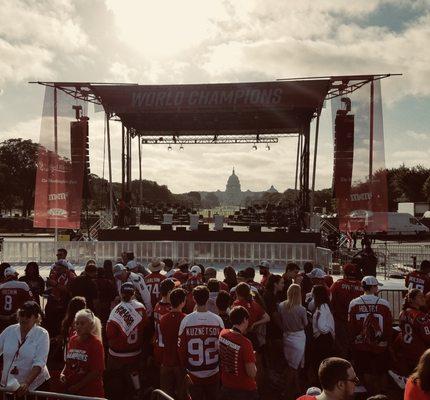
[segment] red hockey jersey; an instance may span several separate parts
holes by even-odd
[[[156,363],[160,366],[162,362],[163,358],[164,343],[163,340],[160,328],[161,317],[166,314],[171,310],[171,303],[164,303],[160,301],[155,305],[154,312],[154,340],[153,344],[154,348],[154,356]]]
[[[427,294],[430,290],[430,275],[417,270],[411,272],[406,276],[405,281],[405,285],[409,290],[414,289],[420,289],[425,294]]]
[[[420,357],[426,349],[430,347],[430,314],[427,314],[419,310],[413,308],[409,308],[401,312],[399,319],[399,323],[401,330],[402,354],[409,359],[417,362],[413,364],[417,364]]]
[[[157,303],[161,298],[160,291],[160,285],[162,281],[166,279],[166,276],[163,275],[158,272],[152,272],[144,277],[144,280],[150,293],[151,297],[151,302],[153,309]]]
[[[142,349],[144,328],[147,322],[147,317],[145,308],[142,303],[132,299],[130,302],[121,302],[115,307],[111,311],[106,327],[106,331],[109,348],[109,354],[114,357],[127,358],[133,359],[141,353]]]
[[[0,284],[0,314],[2,315],[9,316],[13,314],[27,301],[32,299],[32,295],[29,287],[26,282],[15,280],[10,280]]]
[[[333,315],[336,320],[347,322],[348,320],[348,315],[349,305],[352,300],[358,297],[363,294],[363,290],[360,281],[343,278],[333,283],[330,289],[332,299]]]
[[[182,366],[186,368],[193,382],[203,384],[215,383],[218,376],[219,368],[219,335],[224,326],[222,319],[217,315],[209,311],[203,312],[195,311],[185,317],[182,321],[179,328],[178,341],[179,358]]]
[[[374,295],[363,295],[351,301],[349,307],[349,332],[351,336],[351,340],[353,347],[357,350],[375,353],[382,353],[387,349],[388,343],[392,333],[392,317],[391,308],[389,304],[386,300]],[[377,326],[372,328],[376,330],[376,336],[377,340],[370,344],[366,338],[366,324],[370,319],[377,322]]]

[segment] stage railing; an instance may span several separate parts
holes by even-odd
[[[68,260],[76,266],[84,266],[89,259],[95,259],[98,264],[102,264],[104,260],[109,259],[114,262],[120,257],[122,252],[133,252],[136,259],[144,263],[148,262],[155,257],[176,259],[186,258],[195,263],[201,263],[205,265],[235,265],[239,266],[256,265],[262,260],[268,260],[276,266],[283,267],[289,262],[295,262],[302,266],[306,261],[327,263],[331,254],[330,250],[318,248],[312,243],[263,243],[241,242],[204,242],[182,241],[111,241],[89,242],[19,241],[5,241],[0,256],[0,261],[22,266],[31,261],[35,261],[42,265],[50,265],[55,259],[56,249],[63,247],[68,251]]]

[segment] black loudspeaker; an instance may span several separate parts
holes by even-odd
[[[186,227],[178,226],[177,228],[176,226],[176,231],[179,232],[184,232],[186,231]]]
[[[170,224],[161,224],[161,231],[172,231],[172,225]]]
[[[275,232],[282,233],[286,233],[286,229],[284,228],[277,228],[276,227]]]
[[[198,231],[209,231],[209,224],[198,224]]]
[[[137,225],[133,226],[131,226],[129,227],[129,231],[139,231],[139,226]]]
[[[90,185],[90,176],[89,151],[88,118],[84,117],[79,121],[75,121],[71,122],[70,137],[71,159],[73,173],[78,180],[83,176],[82,197],[86,199],[91,198]]]
[[[261,232],[261,225],[259,224],[251,224],[249,227],[249,232]]]
[[[232,232],[235,230],[231,227],[224,227],[223,230],[225,232]]]

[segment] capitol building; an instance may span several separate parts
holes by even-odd
[[[235,172],[234,166],[232,172],[227,181],[225,191],[218,190],[214,192],[200,192],[202,198],[211,193],[215,194],[219,201],[221,206],[244,206],[245,200],[248,198],[258,199],[260,197],[265,193],[277,193],[278,191],[272,186],[268,190],[261,192],[253,192],[249,190],[242,191],[240,181],[238,176]]]

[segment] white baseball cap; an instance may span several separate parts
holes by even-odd
[[[11,266],[7,268],[4,271],[4,275],[5,277],[14,276],[18,275],[18,273],[15,268],[14,268]]]
[[[202,273],[200,266],[194,265],[190,270],[190,274],[194,276],[196,276]]]
[[[383,286],[383,284],[379,282],[376,278],[377,277],[371,276],[365,276],[364,278],[363,276],[361,283],[366,285],[369,286]]]

